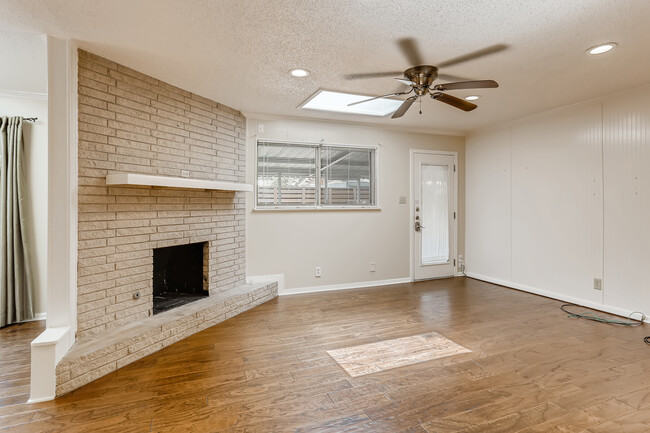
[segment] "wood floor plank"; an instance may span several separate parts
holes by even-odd
[[[588,433],[647,432],[650,420],[650,349],[641,341],[648,331],[644,328],[622,328],[568,318],[559,308],[561,302],[467,278],[457,278],[382,287],[281,297],[192,336],[53,401],[28,405],[30,342],[44,329],[42,321],[0,328],[0,432],[75,432],[183,432],[264,433],[268,432],[377,433],[473,432],[490,433],[577,432]],[[437,332],[473,352],[399,367],[351,378],[326,351],[430,333]]]

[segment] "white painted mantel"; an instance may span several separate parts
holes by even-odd
[[[253,192],[253,185],[235,182],[205,180],[165,176],[149,175],[133,173],[119,173],[115,174],[110,174],[106,176],[106,185],[128,185],[151,186],[199,189],[215,190],[236,191]]]

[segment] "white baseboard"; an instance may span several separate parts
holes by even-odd
[[[29,398],[27,402],[29,404],[37,403],[54,400],[56,398],[54,395],[50,395],[52,396],[37,398]]]
[[[628,310],[575,297],[569,296],[559,293],[524,285],[518,284],[503,280],[487,276],[466,271],[465,274],[468,277],[487,282],[535,294],[554,299],[586,307],[605,312],[627,318],[633,311]],[[650,323],[650,318],[647,314],[645,322]]]
[[[48,313],[35,313],[34,318],[22,321],[25,322],[30,322],[35,321],[46,320],[47,314]]]
[[[311,293],[330,291],[344,290],[388,285],[408,283],[412,281],[408,276],[403,278],[389,279],[348,283],[328,285],[316,286],[297,288],[283,289],[278,295],[289,295]]]

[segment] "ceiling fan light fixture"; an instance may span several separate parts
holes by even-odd
[[[464,99],[468,101],[474,101],[479,99],[481,97],[478,95],[471,95],[464,98]]]
[[[296,69],[291,69],[289,72],[291,76],[299,78],[303,78],[308,76],[310,73],[308,70],[300,68],[294,68]]]
[[[588,54],[593,55],[603,54],[612,50],[617,47],[618,44],[614,42],[609,42],[607,43],[602,44],[589,48],[587,51]]]

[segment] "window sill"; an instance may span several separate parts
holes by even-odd
[[[277,206],[279,207],[255,207],[251,210],[254,212],[264,212],[287,211],[303,211],[307,212],[334,211],[381,211],[381,207],[377,206],[351,206],[339,207],[335,206],[319,207],[288,207],[290,206],[283,207]]]

